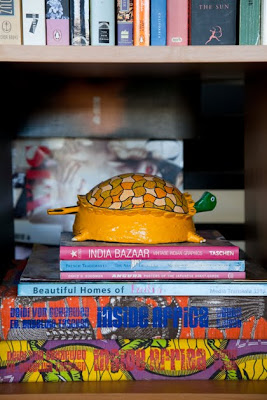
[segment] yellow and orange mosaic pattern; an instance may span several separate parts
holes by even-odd
[[[143,174],[132,174],[130,173],[117,176],[107,180],[94,187],[86,196],[88,202],[92,205],[98,207],[110,209],[118,209],[152,208],[183,214],[188,214],[188,207],[186,197],[172,184],[159,177]]]

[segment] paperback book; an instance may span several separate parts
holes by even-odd
[[[21,10],[21,1],[11,0],[0,0],[0,45],[8,45],[13,44],[18,45],[22,44],[22,33]]]
[[[53,341],[36,340],[22,341],[1,341],[0,346],[1,359],[0,364],[0,383],[29,382],[103,381],[176,380],[267,380],[267,341],[221,340],[210,339],[206,340],[158,340],[134,339],[132,340],[117,340]]]
[[[115,1],[105,0],[90,0],[90,27],[91,41],[91,45],[98,46],[115,45]]]
[[[150,44],[150,1],[144,0],[134,0],[134,45],[137,46],[149,46]]]
[[[167,46],[184,46],[188,45],[188,16],[189,0],[167,0]]]
[[[239,260],[239,248],[226,239],[217,230],[206,230],[197,232],[206,239],[205,243],[198,244],[194,243],[173,243],[153,245],[142,245],[88,241],[76,243],[71,240],[73,236],[71,232],[62,232],[60,243],[60,259],[63,260],[150,260],[199,260],[199,267],[204,260]]]
[[[239,25],[239,45],[259,45],[260,43],[261,31],[260,33],[261,27],[261,0],[240,0]]]
[[[117,42],[118,46],[132,46],[133,44],[133,28],[134,24],[133,19],[133,1],[135,0],[117,0]]]
[[[32,0],[22,0],[22,8],[23,30],[23,45],[46,45],[45,7],[45,0],[38,0],[40,1]]]
[[[150,24],[151,34],[150,44],[153,46],[166,46],[167,42],[167,0],[151,0],[151,20]]]
[[[56,0],[58,1],[50,0],[46,0],[46,29],[47,45],[69,45],[70,41],[69,14],[69,0]]]
[[[89,18],[89,0],[70,0],[70,15],[71,41],[71,45],[85,46],[89,45],[90,41]]]

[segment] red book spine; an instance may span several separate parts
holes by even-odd
[[[204,247],[200,246],[182,246],[176,247],[175,246],[164,246],[102,246],[89,247],[75,246],[60,246],[60,260],[71,260],[78,259],[83,260],[100,259],[104,260],[105,259],[111,260],[118,259],[124,260],[125,259],[169,259],[176,260],[180,259],[187,260],[193,259],[220,260],[239,260],[239,248],[236,246],[208,246]]]
[[[189,8],[188,0],[167,0],[167,46],[183,46],[188,45],[188,6]]]

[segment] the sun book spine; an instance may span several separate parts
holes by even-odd
[[[40,1],[32,0],[22,0],[22,7],[23,29],[23,45],[46,45],[46,39],[45,6],[45,0],[38,0]]]
[[[150,0],[134,0],[134,46],[149,46],[150,44]]]
[[[177,260],[181,259],[186,260],[239,260],[239,248],[236,246],[209,246],[203,247],[199,246],[193,247],[180,246],[176,248],[173,246],[135,246],[131,247],[123,246],[106,246],[84,247],[76,245],[78,246],[60,246],[60,259],[65,260],[71,260],[78,259],[83,260],[98,259],[102,260],[107,259],[109,260],[114,259],[155,259]]]
[[[166,46],[167,40],[167,0],[151,0],[151,45],[154,46]]]
[[[188,45],[188,0],[167,0],[167,46],[181,46]]]
[[[69,10],[69,0],[46,0],[46,25],[47,45],[69,45],[70,43]]]
[[[71,45],[85,46],[89,45],[90,38],[89,21],[89,6],[90,8],[89,0],[70,0],[70,15]]]
[[[100,46],[106,46],[115,45],[115,1],[107,0],[91,0],[90,5],[90,25],[91,41],[91,45]]]
[[[13,44],[18,45],[22,44],[22,31],[21,8],[21,0],[0,0],[0,45],[8,44],[7,45]]]
[[[133,23],[134,25],[133,16],[133,1],[135,0],[117,0],[117,42],[118,46],[132,46],[133,44]]]
[[[260,45],[260,26],[261,0],[240,0],[239,25],[239,45]]]
[[[237,4],[237,0],[207,0],[203,2],[203,0],[191,0],[191,27],[190,38],[192,45],[236,45],[236,34]]]

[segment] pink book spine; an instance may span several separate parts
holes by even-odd
[[[188,0],[167,0],[167,46],[183,46],[188,45]]]
[[[151,271],[141,271],[136,272],[71,272],[60,272],[60,279],[65,280],[170,280],[185,280],[189,279],[196,280],[206,280],[229,279],[245,279],[245,272],[167,272],[161,271],[157,272]]]
[[[110,260],[119,259],[123,260],[128,259],[135,259],[180,260],[201,260],[239,260],[239,248],[236,246],[222,246],[190,247],[182,246],[178,247],[170,246],[155,246],[151,247],[141,246],[134,246],[130,247],[124,246],[99,246],[95,247],[63,246],[60,249],[60,260],[90,260],[95,259]]]
[[[69,20],[67,19],[48,19],[46,20],[47,36],[47,45],[68,45],[70,44],[69,35]]]

